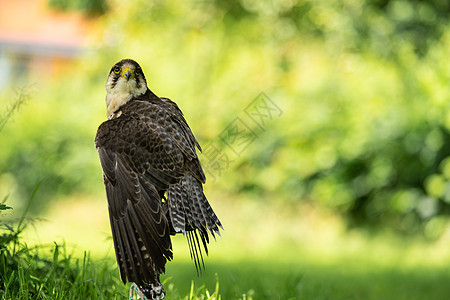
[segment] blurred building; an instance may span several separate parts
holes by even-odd
[[[92,21],[84,17],[80,12],[62,12],[49,8],[46,0],[0,0],[0,90],[9,84],[14,84],[26,83],[44,77],[54,78],[66,71],[74,62],[78,54],[82,51],[86,35],[89,31]]]

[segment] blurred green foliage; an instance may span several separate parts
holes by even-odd
[[[208,188],[221,189],[239,197],[240,193],[248,193],[261,201],[294,203],[303,200],[336,211],[347,217],[351,225],[387,226],[406,233],[424,232],[429,238],[436,238],[448,224],[447,216],[450,210],[450,96],[448,55],[450,48],[450,29],[448,23],[449,1],[426,1],[379,0],[365,1],[286,0],[280,1],[142,1],[111,1],[107,12],[98,19],[99,29],[92,33],[92,51],[85,55],[75,70],[61,79],[41,85],[33,100],[14,121],[6,126],[0,137],[0,169],[13,177],[20,189],[31,189],[42,179],[41,192],[49,199],[61,193],[102,191],[101,173],[93,143],[96,128],[104,119],[104,82],[112,64],[124,57],[135,58],[144,69],[150,88],[158,95],[172,98],[182,108],[191,127],[203,146],[216,143],[231,160],[222,170],[209,176]],[[282,110],[282,115],[268,121],[262,129],[252,122],[246,123],[258,136],[242,153],[234,154],[219,136],[236,117],[245,116],[245,109],[262,91]],[[203,154],[202,160],[207,168],[208,161]],[[1,101],[10,97],[5,91]]]
[[[90,16],[94,16],[102,14],[106,12],[108,8],[106,0],[48,0],[48,6],[53,9],[57,9],[63,11],[76,10],[80,11],[86,15]]]

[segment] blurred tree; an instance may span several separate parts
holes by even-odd
[[[111,64],[122,58],[133,57],[145,68],[149,86],[157,95],[168,96],[178,103],[203,147],[213,144],[231,159],[224,169],[209,176],[208,185],[236,194],[247,193],[262,201],[309,202],[343,214],[352,226],[387,226],[406,233],[423,232],[432,239],[445,227],[450,208],[450,69],[447,56],[450,50],[449,2],[440,0],[422,1],[389,0],[355,1],[302,0],[260,1],[253,0],[129,1],[111,0],[102,21],[103,28],[94,34],[94,51],[85,59],[78,72],[49,87],[39,97],[41,101],[15,124],[9,124],[5,130],[20,138],[0,138],[10,151],[0,147],[0,168],[13,174],[21,185],[31,189],[41,177],[47,178],[51,185],[41,184],[41,191],[68,193],[91,190],[91,181],[101,183],[101,175],[92,141],[96,127],[104,118],[104,82]],[[262,129],[247,119],[244,110],[262,90],[284,111],[280,117],[272,120]],[[220,139],[220,135],[238,116],[258,137],[238,156]],[[206,152],[202,157],[204,165],[209,163]],[[60,114],[62,110],[69,112],[62,118]]]
[[[77,10],[82,12],[87,15],[97,15],[104,14],[108,9],[107,0],[48,0],[48,7],[64,11],[73,10]]]

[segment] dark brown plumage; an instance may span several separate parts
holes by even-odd
[[[106,86],[107,90],[108,120],[99,126],[95,140],[101,163],[108,202],[109,214],[117,261],[123,282],[129,281],[138,284],[149,299],[162,299],[165,293],[158,276],[165,271],[165,263],[173,257],[170,234],[181,233],[186,234],[192,257],[198,270],[203,262],[199,239],[206,253],[210,235],[218,234],[221,224],[204,195],[202,185],[206,179],[198,158],[195,148],[201,149],[177,105],[167,98],[159,98],[147,88],[145,78],[139,65],[131,60],[121,60],[111,69]]]

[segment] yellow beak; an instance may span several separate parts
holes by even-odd
[[[122,71],[121,77],[125,78],[127,81],[131,78],[134,78],[134,74],[133,70],[132,70],[129,68],[124,68]]]

